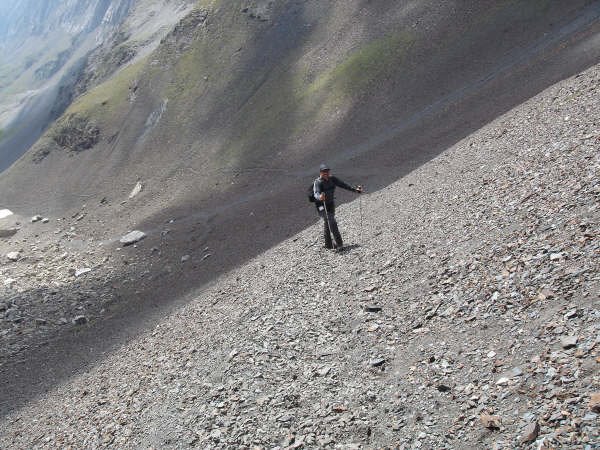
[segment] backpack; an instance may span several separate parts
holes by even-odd
[[[316,201],[316,199],[314,197],[314,183],[311,183],[307,191],[308,201],[311,203],[315,203]]]

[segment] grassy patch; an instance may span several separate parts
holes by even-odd
[[[249,105],[240,110],[239,121],[236,125],[238,132],[233,138],[228,149],[222,156],[223,161],[234,161],[247,151],[268,151],[278,144],[293,140],[295,135],[302,135],[339,110],[343,110],[357,98],[366,92],[380,87],[382,82],[397,77],[397,72],[401,70],[415,41],[414,37],[408,33],[400,32],[370,42],[351,53],[335,66],[316,75],[311,75],[308,69],[297,63],[296,55],[292,55],[270,74],[269,78],[253,98]]]
[[[320,91],[326,90],[344,96],[352,96],[362,91],[367,90],[380,82],[393,77],[397,71],[402,70],[402,64],[416,40],[412,35],[406,32],[400,32],[373,41],[352,53],[343,61],[335,67],[317,77],[306,89],[306,95],[313,95]]]
[[[107,81],[99,85],[77,99],[68,109],[65,115],[75,115],[93,118],[102,124],[112,122],[128,110],[130,94],[131,96],[136,88],[136,80],[145,66],[148,58],[144,58],[136,63],[129,66],[117,73]]]
[[[198,8],[205,9],[213,9],[219,6],[222,2],[222,0],[198,0],[196,4],[197,9]]]

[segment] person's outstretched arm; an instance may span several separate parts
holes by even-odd
[[[331,179],[335,185],[343,189],[350,191],[359,193],[362,192],[362,188],[360,186],[356,187],[351,186],[336,177],[331,177]]]

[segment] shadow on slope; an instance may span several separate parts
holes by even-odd
[[[235,154],[237,164],[224,172],[223,179],[230,186],[199,199],[190,198],[151,217],[138,226],[159,235],[167,219],[174,219],[163,254],[164,261],[172,262],[189,253],[194,263],[176,272],[157,270],[142,286],[121,291],[124,301],[115,306],[111,314],[76,333],[61,333],[50,347],[31,350],[19,361],[2,368],[2,415],[10,412],[80,371],[85,371],[110,352],[159,321],[169,310],[198,296],[198,288],[314,222],[316,218],[304,198],[305,185],[314,177],[314,167],[325,157],[333,161],[336,172],[347,181],[365,183],[372,191],[388,185],[511,108],[521,103],[555,82],[577,73],[598,61],[600,2],[594,2],[587,9],[567,8],[571,15],[551,26],[546,16],[538,23],[509,24],[506,32],[495,25],[489,35],[483,33],[475,43],[464,41],[460,50],[450,47],[434,75],[418,69],[408,88],[394,94],[393,86],[399,80],[384,73],[384,80],[376,80],[381,92],[365,91],[382,99],[372,107],[361,97],[346,106],[344,118],[320,147],[303,154],[296,151],[288,141],[278,142],[290,152],[273,156],[273,148],[258,158],[250,150]],[[293,53],[311,33],[301,33],[290,41],[273,43],[278,36],[276,25],[247,60],[248,71],[243,71],[228,86],[247,82],[246,96],[233,104],[242,111],[254,101],[265,107],[255,98],[269,81],[269,72],[260,72],[250,81],[244,79],[256,68],[265,65],[265,52]],[[272,128],[293,131],[298,111],[291,111],[276,120]],[[297,87],[291,71],[278,72],[278,82],[291,91]],[[243,149],[256,149],[265,143],[262,131],[243,143]],[[503,35],[511,32],[511,26],[521,27],[521,38],[502,44]],[[247,119],[234,116],[229,137],[234,144],[239,136],[235,127]],[[229,112],[218,106],[214,113],[214,121],[226,120]],[[312,242],[307,244],[307,257],[318,257]],[[556,5],[551,18],[559,20],[563,10]],[[152,236],[143,245],[146,250],[157,243]],[[212,256],[205,260],[201,259],[207,245]],[[345,223],[356,218],[341,217],[342,233]],[[278,268],[266,268],[262,276],[268,276]],[[342,192],[339,199],[346,201],[353,197]],[[462,53],[458,60],[454,52]]]

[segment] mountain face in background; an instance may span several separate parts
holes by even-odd
[[[155,45],[182,15],[188,12],[190,2],[183,0],[166,1],[145,0],[20,0],[3,6],[0,12],[0,131],[0,170],[4,170],[28,148],[33,144],[51,121],[57,118],[77,95],[83,92],[100,79],[108,77],[118,68]],[[98,74],[89,72],[96,72],[99,61],[102,66]]]
[[[62,33],[75,37],[81,33],[92,32],[102,27],[106,30],[119,25],[129,12],[133,0],[19,0],[3,7],[0,25],[0,38],[3,49],[16,50],[26,41],[33,38],[47,38]]]
[[[587,0],[560,1],[396,1],[238,0],[232,1],[102,0],[55,2],[19,2],[9,14],[23,13],[15,19],[22,26],[2,25],[7,41],[5,55],[20,42],[18,55],[30,55],[50,40],[53,47],[35,57],[31,65],[13,61],[22,70],[9,70],[4,77],[2,123],[6,124],[1,143],[3,169],[34,144],[18,162],[0,175],[0,205],[59,211],[75,208],[84,201],[102,201],[108,218],[116,215],[150,221],[201,209],[207,218],[252,200],[294,213],[297,185],[313,175],[314,168],[324,159],[346,174],[379,187],[392,181],[497,116],[554,83],[598,61],[600,2]],[[145,186],[142,193],[124,207],[121,202],[139,181]],[[25,14],[25,4],[37,5]],[[28,39],[15,39],[23,31]]]

